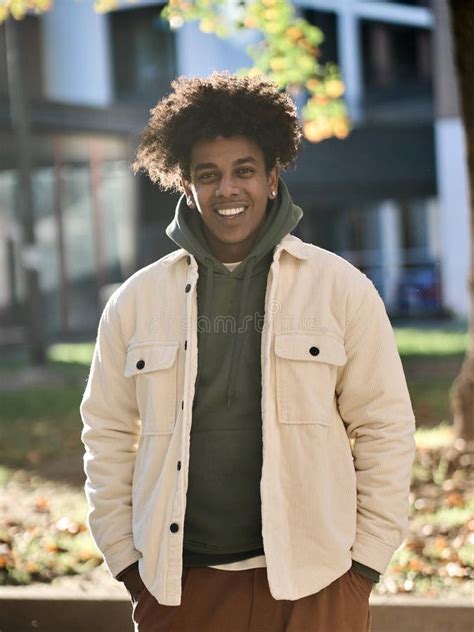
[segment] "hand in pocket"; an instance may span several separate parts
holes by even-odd
[[[142,594],[146,589],[146,587],[140,575],[138,568],[138,563],[130,569],[123,577],[123,582],[130,596],[133,603],[136,603]]]

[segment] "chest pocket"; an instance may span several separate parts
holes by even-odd
[[[326,333],[277,333],[275,337],[276,383],[278,418],[281,423],[290,424],[315,424],[330,425],[338,368],[346,363],[347,358],[343,341],[337,337]]]
[[[127,351],[126,364],[123,376],[136,379],[136,398],[142,422],[142,432],[146,435],[172,434],[175,425],[177,410],[177,352],[179,343],[151,342],[133,344]]]

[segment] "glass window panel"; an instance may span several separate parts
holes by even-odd
[[[113,281],[120,281],[128,275],[134,263],[135,239],[134,226],[133,178],[127,161],[108,161],[103,163],[102,168],[101,198],[104,212],[103,219],[104,223],[103,229],[105,252],[105,263],[109,269]]]
[[[94,250],[90,174],[88,165],[66,165],[63,170],[62,186],[63,214],[65,225],[65,245],[68,275],[71,281],[82,279],[93,274]]]
[[[56,291],[58,284],[57,230],[54,209],[54,169],[49,167],[35,170],[32,176],[33,208],[34,208],[36,239],[40,255],[40,289],[45,292]]]
[[[330,12],[311,9],[302,9],[302,16],[311,24],[321,29],[324,35],[324,40],[321,46],[321,56],[317,59],[322,64],[329,62],[339,63],[337,41],[337,29],[336,14]]]
[[[429,30],[403,25],[379,22],[371,20],[361,20],[361,36],[364,65],[364,82],[367,89],[378,90],[398,89],[403,86],[407,90],[415,90],[417,86],[429,86],[431,81],[431,34]]]
[[[160,17],[163,5],[129,10],[116,11],[110,14],[114,69],[114,75],[116,96],[120,99],[139,98],[147,99],[151,98],[155,99],[169,89],[169,84],[176,74],[175,34],[170,28],[168,22]]]
[[[0,176],[0,310],[7,308],[10,303],[20,300],[18,286],[21,282],[19,270],[20,254],[20,241],[21,237],[20,226],[16,221],[14,213],[15,205],[15,187],[16,179],[14,171],[1,171]]]

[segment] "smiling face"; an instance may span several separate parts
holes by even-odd
[[[277,165],[267,172],[263,152],[255,142],[245,136],[224,137],[220,136],[214,139],[203,139],[193,145],[190,160],[190,181],[183,178],[182,182],[188,202],[201,216],[203,223],[203,231],[212,253],[219,261],[228,263],[242,260],[250,253],[257,234],[266,219],[268,201],[272,200],[277,190],[279,170]]]

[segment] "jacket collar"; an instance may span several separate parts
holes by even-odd
[[[307,247],[308,245],[299,238],[291,234],[286,234],[275,248],[274,259],[279,257],[281,251],[285,250],[291,255],[298,259],[303,260],[310,258],[311,254]],[[172,252],[165,257],[163,263],[170,266],[176,263],[186,256],[191,256],[192,261],[194,257],[188,253],[185,249],[181,248]]]
[[[280,253],[281,249],[286,251],[293,256],[301,260],[308,260],[311,256],[311,252],[309,251],[308,244],[304,242],[299,238],[291,234],[286,234],[282,239],[275,249],[275,256]]]

